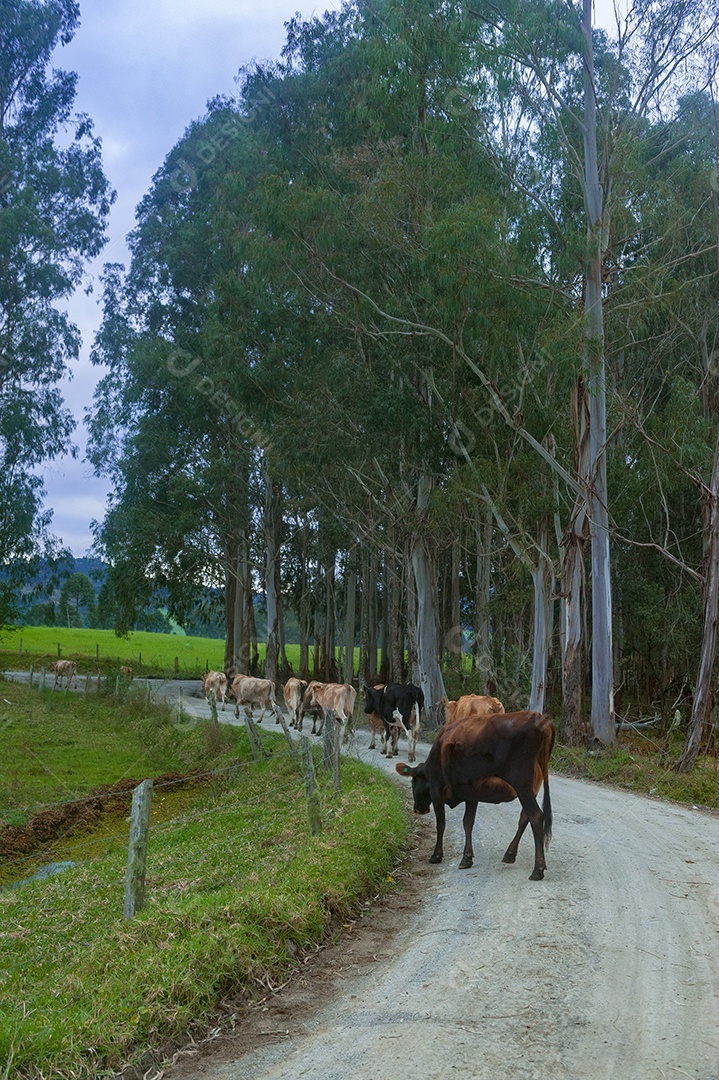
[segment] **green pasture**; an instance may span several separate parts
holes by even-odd
[[[120,666],[131,666],[135,675],[166,677],[197,678],[207,669],[222,670],[224,663],[224,643],[222,639],[133,631],[126,637],[118,637],[110,630],[43,627],[23,627],[0,635],[0,670],[28,670],[31,662],[37,671],[42,664],[48,665],[58,658],[76,660],[79,674],[116,673]],[[296,673],[299,668],[299,644],[288,644],[286,648],[287,659]],[[259,661],[264,662],[266,648],[265,643],[258,643]],[[355,673],[359,662],[359,649],[355,649]]]
[[[210,669],[222,668],[224,660],[224,641],[218,639],[134,631],[126,637],[118,637],[110,630],[45,627],[25,627],[2,634],[0,641],[0,663],[7,669],[27,669],[32,661],[37,666],[44,662],[48,664],[59,657],[77,660],[79,673],[118,668],[122,665],[131,666],[136,674],[173,674],[177,669],[182,676],[197,677],[209,665]]]
[[[0,1076],[5,1080],[53,1080],[111,1075],[130,1062],[147,1071],[155,1047],[181,1044],[217,1021],[213,1011],[229,993],[260,994],[300,965],[303,951],[314,948],[338,922],[351,917],[365,898],[393,886],[392,870],[406,843],[410,825],[401,790],[387,778],[356,761],[342,759],[342,793],[336,797],[316,746],[315,761],[322,804],[323,831],[313,838],[308,827],[302,770],[281,735],[263,729],[261,736],[270,758],[258,763],[251,761],[244,729],[220,725],[205,721],[179,724],[131,690],[124,701],[102,703],[81,695],[43,692],[4,681],[1,695],[14,704],[0,715],[0,754],[13,761],[12,782],[2,797],[28,810],[54,797],[76,795],[124,775],[144,776],[168,769],[214,765],[223,770],[211,781],[187,790],[180,801],[164,788],[155,792],[149,848],[147,904],[131,922],[122,918],[127,826],[125,810],[97,844],[83,837],[47,857],[78,861],[56,877],[0,888]]]

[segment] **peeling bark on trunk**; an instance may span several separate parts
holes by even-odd
[[[345,682],[352,683],[354,676],[354,653],[355,631],[356,585],[356,575],[354,571],[346,571],[345,576],[345,659],[343,671]]]
[[[417,598],[417,645],[419,668],[419,683],[424,694],[426,712],[430,725],[438,726],[443,718],[442,699],[445,695],[445,688],[439,660],[439,645],[437,629],[438,590],[437,583],[437,564],[429,541],[421,529],[428,505],[432,484],[431,476],[423,476],[419,479],[417,501],[418,533],[415,538],[412,553],[412,560]]]
[[[703,597],[703,628],[699,667],[687,737],[676,768],[680,771],[689,771],[694,767],[701,745],[703,736],[710,722],[712,703],[712,685],[716,651],[717,624],[719,605],[719,432],[717,437],[710,489],[707,499],[707,525],[705,547]]]
[[[301,547],[301,590],[299,604],[299,626],[300,638],[299,661],[299,678],[309,680],[309,647],[310,625],[310,610],[308,590],[307,557],[307,538],[306,525],[304,522],[301,527],[302,540]]]
[[[530,711],[544,712],[548,667],[553,631],[553,607],[554,573],[550,561],[546,555],[549,531],[548,525],[544,523],[540,531],[539,542],[539,557],[532,569],[532,576],[534,592],[533,643],[533,661],[531,693],[528,707]]]
[[[267,617],[267,633],[265,671],[265,677],[276,683],[278,676],[279,646],[279,629],[281,614],[280,555],[282,524],[282,485],[272,479],[268,468],[265,475],[266,486],[264,527],[266,548],[266,578],[265,582]]]
[[[584,72],[584,122],[583,129],[585,182],[584,189],[587,220],[587,248],[585,278],[584,340],[590,420],[589,443],[590,492],[589,501],[592,583],[592,699],[591,722],[594,739],[605,744],[614,743],[616,733],[613,687],[612,610],[610,571],[609,522],[607,495],[606,442],[607,438],[604,330],[604,319],[602,297],[603,221],[603,200],[597,156],[597,127],[592,34],[592,0],[583,0]]]
[[[491,657],[489,606],[491,582],[491,570],[492,516],[491,509],[487,508],[483,513],[477,512],[475,520],[476,556],[475,609],[473,653],[472,662],[474,668],[478,668],[483,678],[482,693],[488,693],[487,682],[493,667]]]
[[[562,736],[570,746],[586,745],[586,731],[582,716],[584,655],[583,641],[586,618],[586,590],[584,557],[587,523],[586,500],[580,497],[576,499],[568,527],[562,540],[564,551],[561,576],[563,645],[562,650]],[[572,396],[571,411],[574,434],[576,472],[581,481],[588,475],[588,453],[589,415],[587,398],[583,380],[578,378]]]
[[[420,685],[420,674],[417,641],[417,599],[412,565],[411,548],[411,542],[407,539],[405,553],[405,574],[406,588],[408,668],[410,675],[410,681],[416,685]]]

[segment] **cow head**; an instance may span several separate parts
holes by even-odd
[[[368,714],[373,713],[380,715],[380,709],[383,686],[378,686],[374,687],[364,687],[364,712]]]
[[[419,814],[428,814],[431,806],[430,786],[426,775],[425,762],[413,767],[399,761],[395,767],[398,774],[402,776],[409,776],[412,780],[412,789],[414,804],[414,813]]]

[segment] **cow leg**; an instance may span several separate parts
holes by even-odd
[[[460,869],[470,868],[473,864],[473,857],[472,834],[478,802],[468,800],[465,804],[465,812],[463,818],[463,825],[465,836],[465,845],[462,859],[459,865]]]
[[[414,762],[416,759],[416,746],[418,737],[419,725],[416,726],[412,723],[408,732],[408,756],[409,762]]]
[[[503,863],[513,864],[515,862],[520,840],[529,822],[529,818],[526,812],[522,809],[520,815],[517,832],[510,843],[502,859]]]
[[[443,858],[443,839],[446,823],[446,816],[444,803],[433,803],[436,821],[436,841],[435,848],[432,855],[429,860],[430,863],[440,863]]]
[[[518,792],[523,811],[527,816],[533,832],[535,843],[535,866],[528,880],[543,880],[546,865],[544,849],[544,816],[535,797],[533,789],[530,788],[528,792],[522,793]]]

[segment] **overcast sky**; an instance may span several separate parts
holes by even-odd
[[[55,66],[79,73],[76,110],[89,114],[103,143],[105,171],[118,196],[110,220],[109,242],[96,262],[87,267],[87,277],[97,288],[90,298],[79,292],[68,307],[84,338],[82,357],[63,387],[66,403],[78,420],[75,441],[81,450],[78,461],[68,456],[50,463],[42,470],[47,492],[46,505],[54,511],[52,531],[78,556],[86,554],[92,542],[90,521],[103,518],[108,482],[95,476],[82,458],[85,444],[84,411],[91,404],[94,387],[101,373],[88,362],[89,348],[100,321],[99,276],[105,262],[128,262],[124,238],[134,225],[134,209],[149,187],[152,176],[191,121],[203,114],[207,100],[218,94],[233,94],[238,69],[252,61],[278,57],[285,38],[284,24],[299,8],[304,18],[340,7],[340,0],[328,0],[315,6],[303,7],[295,0],[134,0],[81,0],[81,24],[71,44],[55,53]],[[610,11],[610,0],[599,0],[606,14]]]
[[[47,492],[46,505],[54,511],[52,530],[77,556],[85,555],[92,542],[90,520],[103,518],[108,481],[96,478],[81,456],[85,446],[84,409],[91,404],[93,389],[101,373],[86,358],[100,319],[99,275],[105,262],[128,262],[124,238],[134,224],[134,209],[150,185],[152,176],[191,121],[204,113],[207,100],[217,95],[235,93],[234,79],[240,67],[252,61],[278,57],[285,38],[284,24],[299,10],[304,18],[340,6],[339,0],[303,7],[295,0],[96,0],[81,0],[81,24],[71,44],[55,52],[54,66],[79,73],[76,111],[88,113],[102,141],[105,171],[118,196],[110,220],[109,242],[95,262],[87,267],[87,278],[95,283],[96,291],[90,298],[81,293],[68,305],[73,319],[81,329],[84,344],[81,362],[73,365],[73,377],[62,385],[66,403],[79,421],[74,440],[82,452],[79,461],[68,456],[47,464],[42,471]]]

